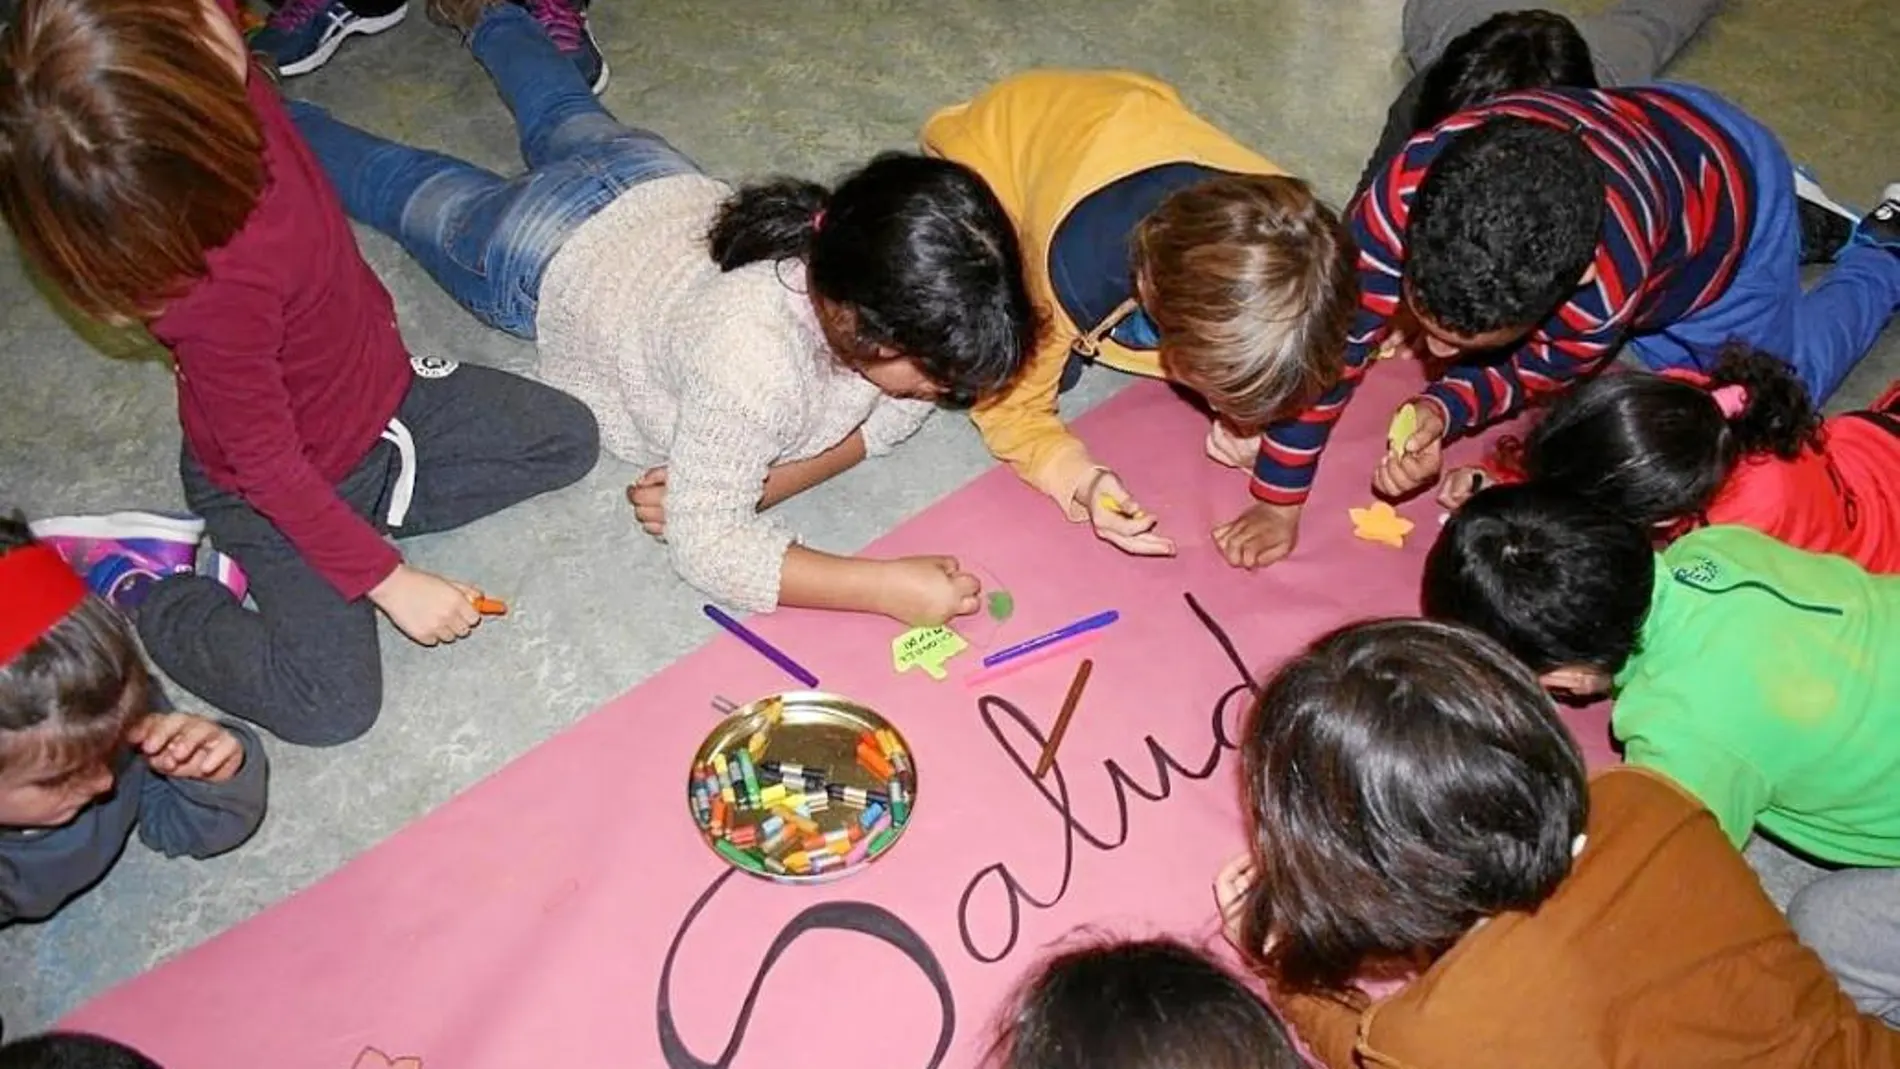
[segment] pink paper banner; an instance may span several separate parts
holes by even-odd
[[[742,701],[793,685],[734,639],[721,637],[298,896],[86,1006],[65,1023],[127,1039],[172,1066],[347,1069],[370,1049],[443,1069],[516,1069],[540,1065],[859,1069],[976,1064],[998,1005],[1042,949],[1084,925],[1108,934],[1212,936],[1211,874],[1242,846],[1233,743],[1249,697],[1246,670],[1266,671],[1319,633],[1359,616],[1415,613],[1417,577],[1440,511],[1428,498],[1400,507],[1418,526],[1402,551],[1354,539],[1346,508],[1371,502],[1367,479],[1394,407],[1417,386],[1416,368],[1394,362],[1377,368],[1337,433],[1293,559],[1251,576],[1224,565],[1206,532],[1245,503],[1244,477],[1201,456],[1206,419],[1160,384],[1137,385],[1081,422],[1082,432],[1183,546],[1175,561],[1132,560],[1098,543],[1002,470],[984,476],[878,542],[875,553],[953,552],[1009,587],[1019,610],[992,640],[1006,644],[1110,607],[1123,615],[1090,646],[1096,670],[1051,775],[1038,783],[1030,773],[1077,659],[1058,657],[975,690],[963,685],[981,651],[955,658],[949,682],[892,673],[889,642],[901,628],[880,620],[788,611],[753,623],[824,682],[898,722],[918,759],[919,791],[912,827],[891,854],[861,874],[822,888],[777,887],[728,870],[699,843],[683,797],[687,761],[716,718],[707,705],[714,693]],[[1237,652],[1188,611],[1184,591],[1205,605]],[[1600,715],[1578,725],[1602,757]]]

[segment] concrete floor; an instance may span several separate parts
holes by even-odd
[[[942,0],[925,4],[875,0],[596,1],[595,23],[616,75],[605,100],[623,117],[657,128],[719,175],[832,174],[878,149],[910,145],[924,116],[1007,72],[1038,65],[1142,67],[1174,82],[1211,118],[1338,198],[1350,189],[1395,89],[1399,0]],[[406,549],[424,567],[477,581],[515,606],[511,619],[454,648],[425,651],[387,632],[385,720],[366,739],[334,751],[273,747],[273,809],[265,828],[245,850],[208,863],[160,862],[135,845],[104,885],[50,922],[0,932],[0,1010],[13,1034],[41,1026],[96,991],[193,945],[295,892],[699,644],[709,634],[695,596],[672,578],[660,551],[633,527],[619,491],[637,473],[609,459],[580,486],[453,534],[414,541]],[[178,440],[169,375],[127,339],[73,329],[39,296],[9,255],[0,270],[0,504],[37,514],[180,505],[175,468]],[[1900,173],[1900,70],[1890,51],[1900,36],[1900,6],[1889,0],[1736,0],[1671,72],[1726,92],[1768,121],[1841,198],[1861,203]],[[351,43],[327,68],[289,85],[360,125],[500,169],[515,168],[513,128],[487,82],[450,35],[426,24],[418,0],[409,22],[379,39]],[[845,550],[861,545],[981,471],[988,462],[965,419],[940,417],[894,458],[868,465],[786,507],[791,519],[817,546]],[[362,246],[394,294],[413,350],[530,370],[532,348],[478,327],[388,242],[365,233]],[[1900,331],[1891,330],[1839,399],[1861,403],[1900,372]],[[1117,376],[1095,372],[1072,399],[1078,409],[1115,391]]]

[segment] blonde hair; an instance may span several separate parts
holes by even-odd
[[[241,80],[210,40],[209,11],[199,0],[24,0],[13,25],[0,36],[0,208],[28,260],[83,313],[114,323],[151,319],[172,298],[206,273],[206,253],[230,241],[250,215],[266,183],[262,132]]]
[[[1134,269],[1143,286],[1143,305],[1160,332],[1160,362],[1166,376],[1200,393],[1221,417],[1239,431],[1254,431],[1309,404],[1340,379],[1348,325],[1358,300],[1355,251],[1337,216],[1303,181],[1286,176],[1232,175],[1208,180],[1173,193],[1139,225],[1134,236]]]

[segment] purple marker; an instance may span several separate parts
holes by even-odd
[[[1108,610],[985,656],[981,663],[983,668],[991,668],[1076,636],[1105,628],[1119,619],[1119,611]]]
[[[761,637],[744,626],[738,621],[713,605],[706,605],[703,610],[706,616],[809,688],[816,688],[819,684],[818,678]]]

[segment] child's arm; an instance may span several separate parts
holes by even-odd
[[[139,790],[139,837],[147,846],[167,856],[211,857],[231,850],[246,841],[260,825],[266,810],[269,765],[260,742],[251,730],[235,722],[215,722],[187,714],[158,713],[136,725],[131,740],[152,768]]]
[[[679,412],[668,457],[665,517],[666,540],[676,569],[687,582],[718,600],[748,610],[768,611],[780,605],[881,613],[914,624],[939,624],[952,615],[976,611],[977,582],[943,558],[872,559],[838,556],[799,546],[788,530],[756,509],[773,460],[801,430],[796,421],[804,410],[796,383],[775,381],[773,374],[714,366]]]
[[[1585,332],[1574,333],[1562,327],[1538,330],[1506,361],[1488,364],[1463,361],[1450,367],[1440,380],[1426,387],[1423,395],[1441,402],[1448,416],[1447,441],[1509,418],[1531,401],[1562,391],[1575,381],[1597,372],[1614,354],[1626,331],[1620,321],[1611,321]],[[1553,324],[1570,313],[1567,308],[1552,316]]]

